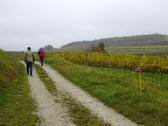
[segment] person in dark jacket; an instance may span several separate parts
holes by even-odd
[[[26,52],[25,53],[25,62],[27,66],[27,74],[31,76],[32,76],[33,68],[33,64],[35,60],[33,52],[32,52],[30,47],[28,47]]]
[[[38,50],[38,54],[40,61],[42,67],[44,63],[44,59],[46,55],[46,53],[41,47],[39,51]]]

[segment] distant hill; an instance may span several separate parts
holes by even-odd
[[[168,37],[167,35],[157,34],[149,34],[147,35],[142,35],[130,36],[118,37],[114,37],[101,39],[90,41],[82,41],[72,42],[68,44],[61,47],[61,49],[86,49],[100,42],[104,43],[106,49],[107,47],[109,48],[113,46],[127,46],[150,45],[168,45]]]
[[[57,51],[58,49],[53,47],[52,45],[47,45],[43,47],[42,48],[42,49],[48,52]]]

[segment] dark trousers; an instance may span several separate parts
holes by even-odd
[[[33,66],[33,62],[27,62],[27,74],[31,76],[32,76]]]
[[[40,58],[40,61],[42,67],[44,63],[44,58]]]

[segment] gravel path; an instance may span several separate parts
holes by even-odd
[[[60,104],[62,103],[56,103],[55,101],[55,97],[50,94],[46,88],[44,84],[39,78],[35,70],[34,69],[33,76],[33,77],[28,76],[28,80],[31,87],[31,94],[33,98],[36,102],[38,106],[38,116],[40,117],[41,121],[41,122],[40,126],[75,126],[70,120],[66,111],[67,109]]]
[[[96,115],[107,123],[108,123],[114,126],[137,126],[137,124],[131,121],[120,114],[116,112],[116,111],[111,108],[108,107],[101,102],[91,96],[86,92],[82,90],[71,82],[67,80],[56,71],[49,66],[47,65],[46,65],[42,67],[48,74],[51,78],[52,80],[56,82],[55,84],[58,90],[63,91],[67,93],[68,93],[79,102],[89,109],[93,114],[97,114]]]

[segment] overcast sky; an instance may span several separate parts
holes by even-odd
[[[7,50],[25,50],[27,46],[31,46],[35,50],[45,45],[50,44],[55,47],[59,47],[63,45],[72,41],[87,40],[91,40],[116,36],[124,36],[142,34],[160,33],[164,34],[168,34],[168,0],[0,0],[0,48]]]

